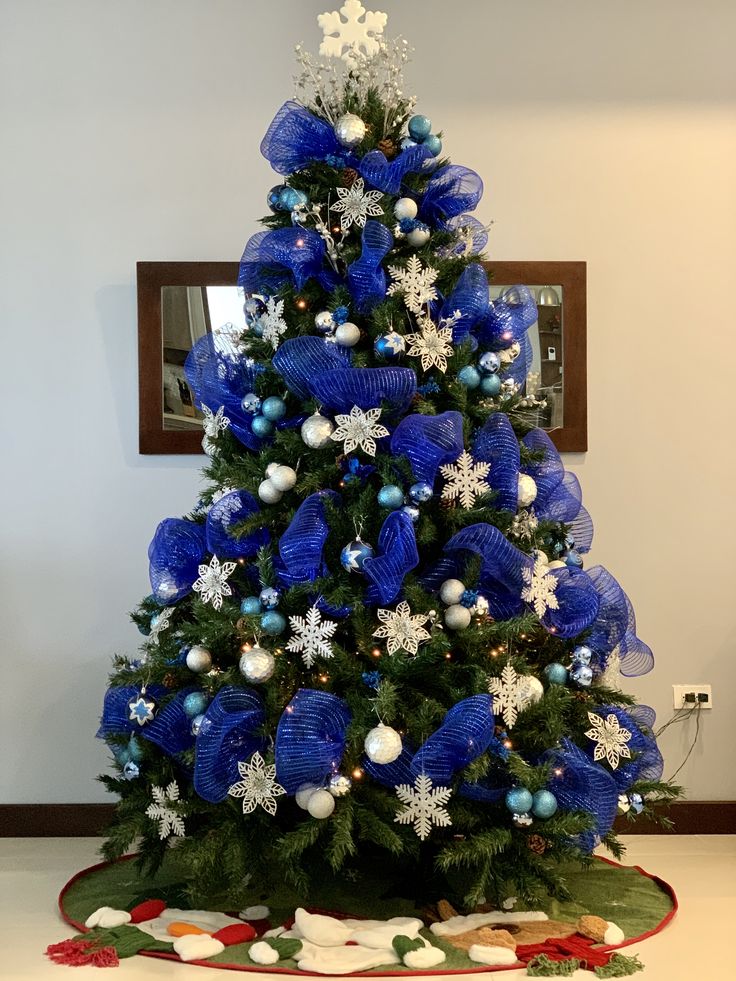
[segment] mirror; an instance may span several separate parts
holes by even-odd
[[[212,333],[225,350],[232,344],[231,333],[244,330],[243,291],[236,286],[238,270],[237,262],[138,263],[140,453],[201,453],[202,413],[195,407],[193,395],[184,375],[184,362],[194,343],[206,333]],[[585,263],[498,262],[485,264],[489,274],[491,299],[496,299],[507,287],[522,283],[530,287],[537,300],[538,319],[528,332],[533,357],[526,385],[529,393],[544,399],[547,405],[539,410],[538,426],[547,430],[559,450],[580,451],[587,449],[587,431],[585,377]]]

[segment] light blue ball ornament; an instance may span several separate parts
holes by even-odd
[[[286,619],[282,614],[275,610],[269,610],[264,613],[261,618],[261,627],[265,633],[271,636],[279,636],[286,628]]]
[[[292,211],[299,206],[306,205],[308,201],[308,197],[304,192],[285,185],[279,195],[279,202],[280,210],[287,211]]]
[[[566,565],[570,568],[582,568],[583,564],[583,558],[579,553],[573,550],[566,553],[563,558]]]
[[[204,713],[209,703],[208,698],[204,692],[196,691],[188,694],[185,698],[182,707],[185,715],[190,719],[196,716]]]
[[[590,665],[593,657],[593,651],[588,645],[578,645],[573,651],[572,657],[575,662],[586,665]]]
[[[535,817],[542,819],[546,819],[552,817],[557,810],[558,805],[554,794],[547,790],[543,789],[538,791],[533,795],[532,804],[532,812]]]
[[[280,205],[280,197],[282,192],[286,189],[286,185],[280,184],[271,188],[267,196],[267,204],[269,208],[273,213],[277,213],[282,210],[283,210]]]
[[[137,763],[130,759],[123,767],[123,775],[126,780],[130,781],[139,777],[140,773],[140,769]]]
[[[402,506],[404,502],[404,494],[402,489],[396,485],[385,485],[379,491],[377,497],[378,502],[381,507],[388,508],[394,510]]]
[[[484,395],[493,396],[497,395],[501,389],[501,381],[498,375],[488,375],[483,377],[480,383],[480,387],[481,391]]]
[[[342,550],[340,560],[344,569],[349,572],[362,572],[364,562],[368,559],[373,557],[374,553],[374,549],[368,544],[364,542],[358,537],[345,546]]]
[[[477,368],[472,365],[467,365],[458,372],[458,379],[463,386],[468,389],[475,389],[481,384],[481,375]]]
[[[545,669],[545,674],[550,684],[565,685],[568,678],[568,671],[561,663],[550,663]]]
[[[267,610],[272,610],[276,608],[280,600],[280,592],[276,589],[272,587],[264,587],[261,591],[259,599],[262,606]]]
[[[581,687],[590,687],[593,679],[593,671],[589,666],[582,664],[575,664],[570,671],[570,676],[571,680]]]
[[[251,427],[253,434],[260,438],[267,438],[272,436],[275,431],[274,423],[262,415],[257,415],[252,419]]]
[[[433,491],[432,486],[427,482],[424,481],[413,484],[409,489],[409,496],[414,503],[419,504],[428,502],[433,497]]]
[[[404,513],[411,519],[412,523],[416,524],[419,520],[420,516],[420,512],[418,507],[413,504],[409,504],[403,506],[400,510]]]
[[[515,814],[526,814],[531,810],[533,803],[533,799],[532,795],[526,788],[520,787],[514,787],[508,791],[505,797],[505,804],[509,811]]]
[[[286,414],[287,409],[286,404],[283,399],[277,396],[270,396],[263,401],[261,408],[262,415],[271,422],[276,422],[282,419]]]
[[[374,346],[375,353],[380,357],[390,360],[397,358],[405,352],[405,341],[403,337],[394,330],[384,335],[379,336],[376,340]]]
[[[243,599],[240,606],[241,612],[246,615],[256,615],[262,612],[261,604],[259,598],[254,596],[250,596]]]
[[[485,351],[479,359],[478,366],[481,372],[485,374],[495,374],[499,371],[501,362],[500,359],[496,353],[491,351]]]
[[[245,413],[254,415],[259,412],[262,402],[261,398],[257,394],[250,392],[244,395],[241,401],[241,407]]]
[[[422,145],[427,148],[434,157],[438,157],[442,150],[442,142],[439,137],[433,134],[429,134],[422,142]]]
[[[408,124],[408,131],[411,138],[417,142],[423,142],[430,135],[432,127],[431,121],[426,115],[417,114],[410,118]]]

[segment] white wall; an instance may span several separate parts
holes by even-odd
[[[134,651],[139,637],[125,614],[147,590],[146,545],[159,518],[186,512],[198,491],[200,458],[138,456],[134,262],[139,259],[230,259],[238,257],[274,180],[257,147],[274,110],[291,94],[292,44],[301,39],[316,49],[318,0],[250,4],[242,0],[0,0],[2,175],[3,480],[2,667],[0,801],[101,801],[94,779],[106,757],[94,734],[111,653]],[[666,717],[673,682],[712,682],[716,708],[703,721],[702,740],[682,776],[693,799],[736,798],[736,770],[725,764],[734,747],[733,500],[732,377],[736,358],[729,273],[736,262],[733,162],[736,155],[734,40],[736,7],[730,0],[621,2],[503,0],[381,0],[394,26],[418,48],[409,79],[455,160],[476,168],[487,182],[480,217],[495,220],[491,252],[498,259],[583,259],[588,261],[590,453],[567,460],[582,479],[597,531],[595,554],[622,582],[636,604],[641,634],[656,649],[657,671],[633,686]],[[664,740],[669,772],[680,760],[687,734],[684,726]]]

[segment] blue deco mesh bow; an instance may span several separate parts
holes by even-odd
[[[353,165],[354,157],[346,152],[337,140],[332,126],[314,115],[301,105],[293,101],[287,101],[277,112],[262,141],[260,148],[262,154],[269,162],[275,171],[285,176],[304,168],[315,161],[324,161],[328,158],[337,158],[341,163]]]
[[[306,336],[289,339],[283,342],[273,356],[272,365],[281,376],[290,391],[303,401],[310,397],[310,381],[328,370],[346,367],[350,365],[350,355],[348,350],[337,345],[328,343],[320,337],[312,336]]]
[[[635,616],[630,600],[618,582],[605,568],[597,566],[587,571],[600,599],[598,614],[585,641],[594,653],[593,668],[603,672],[611,654],[615,651],[619,656],[621,673],[629,677],[647,674],[655,664],[652,650],[637,637]]]
[[[507,349],[516,341],[521,342],[527,331],[536,321],[538,316],[535,296],[527,286],[517,285],[504,291],[498,299],[490,302],[489,308],[485,316],[478,324],[476,334],[482,347],[497,350]]]
[[[456,460],[463,450],[463,422],[461,414],[455,411],[449,411],[433,416],[418,414],[409,415],[403,418],[396,427],[391,438],[391,453],[397,456],[405,455],[410,463],[415,479],[433,485],[440,466]]]
[[[287,587],[300,583],[313,581],[325,573],[323,558],[323,548],[329,532],[329,526],[326,519],[325,504],[327,500],[338,501],[338,495],[332,491],[319,491],[307,497],[300,506],[278,543],[279,558],[274,564],[280,582]]]
[[[395,511],[388,515],[383,523],[378,539],[375,557],[366,558],[363,565],[363,571],[366,577],[371,583],[366,592],[366,602],[373,604],[387,604],[392,602],[398,597],[405,575],[419,564],[419,560],[413,523],[409,515],[399,511]]]
[[[193,747],[195,739],[191,731],[191,719],[185,714],[183,706],[187,695],[199,689],[191,686],[177,692],[156,714],[153,720],[142,727],[140,735],[156,745],[167,755],[174,756]]]
[[[472,263],[465,268],[452,292],[441,308],[440,317],[447,318],[458,312],[461,316],[454,325],[452,337],[454,345],[459,345],[468,338],[473,327],[488,313],[489,303],[489,290],[487,273],[478,263]]]
[[[167,518],[158,525],[148,549],[150,584],[154,596],[160,603],[175,603],[189,593],[198,576],[198,568],[204,557],[206,544],[204,526],[184,519]]]
[[[637,780],[648,780],[657,781],[661,778],[663,769],[663,760],[652,731],[656,715],[651,707],[642,705],[624,709],[618,706],[605,705],[596,707],[592,710],[604,719],[611,714],[618,720],[620,728],[627,730],[631,736],[626,745],[631,755],[630,759],[620,756],[617,768],[611,769],[611,775],[619,794],[625,793]],[[589,742],[585,749],[588,756],[592,759],[595,748],[593,743]]]
[[[264,742],[262,731],[265,720],[265,715],[260,696],[251,689],[226,686],[219,691],[204,713],[196,743],[194,777],[194,788],[202,798],[212,803],[218,803],[227,797],[228,790],[239,778],[238,762],[247,762],[254,753],[262,749]]]
[[[315,278],[327,289],[332,289],[339,281],[333,273],[322,267],[326,249],[322,239],[315,231],[299,226],[259,232],[252,236],[247,243],[240,262],[238,285],[248,293],[276,293],[284,284],[293,282],[297,289],[302,289],[308,280]]]
[[[364,410],[387,404],[388,410],[393,413],[403,413],[412,401],[416,391],[416,374],[411,368],[393,367],[355,368],[349,367],[329,369],[316,374],[308,383],[311,394],[328,412],[349,413],[354,405]]]
[[[476,208],[483,194],[483,183],[479,175],[468,167],[451,164],[436,171],[430,179],[420,206],[419,217],[428,224],[445,228],[447,221]]]
[[[379,222],[367,220],[361,235],[362,251],[360,257],[350,264],[347,271],[348,285],[358,311],[364,314],[369,312],[374,306],[385,298],[387,284],[385,271],[381,264],[393,244],[393,237],[389,229]]]
[[[304,785],[320,786],[332,774],[338,770],[345,749],[346,731],[351,717],[346,701],[328,692],[301,688],[294,696],[280,718],[277,728],[275,748],[276,777],[288,794],[294,794]]]
[[[617,810],[619,791],[611,774],[601,766],[594,762],[570,740],[563,739],[560,748],[551,750],[544,754],[543,760],[551,765],[551,773],[548,788],[554,795],[560,808],[569,811],[584,811],[593,815],[595,823],[593,829],[574,836],[575,844],[585,852],[591,852],[611,829]]]
[[[409,173],[419,173],[434,163],[434,158],[428,148],[421,145],[404,148],[390,163],[383,152],[379,150],[370,151],[363,157],[358,166],[359,172],[369,185],[388,194],[394,195],[399,193],[404,177]]]

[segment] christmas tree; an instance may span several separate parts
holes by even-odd
[[[246,330],[202,337],[188,357],[186,375],[205,418],[206,490],[190,516],[163,520],[149,548],[152,593],[132,616],[147,637],[138,660],[116,659],[99,732],[113,750],[116,774],[100,778],[121,798],[104,850],[113,859],[139,839],[142,864],[154,872],[174,841],[197,891],[216,888],[235,896],[245,883],[289,883],[307,897],[312,883],[356,877],[371,866],[422,901],[448,896],[464,908],[511,895],[564,894],[564,862],[587,859],[600,841],[619,851],[612,827],[617,811],[632,816],[677,793],[661,779],[662,762],[652,730],[653,712],[620,691],[615,678],[650,671],[653,654],[636,635],[633,608],[621,587],[606,569],[582,567],[594,533],[576,478],[566,471],[548,435],[535,425],[540,403],[524,391],[537,305],[531,292],[520,284],[491,302],[483,255],[488,231],[471,213],[483,193],[479,175],[444,158],[441,138],[402,89],[407,42],[383,38],[384,18],[348,1],[340,14],[321,15],[325,37],[317,59],[297,46],[296,97],[277,111],[260,148],[282,180],[267,194],[270,213],[245,248],[240,268]]]

